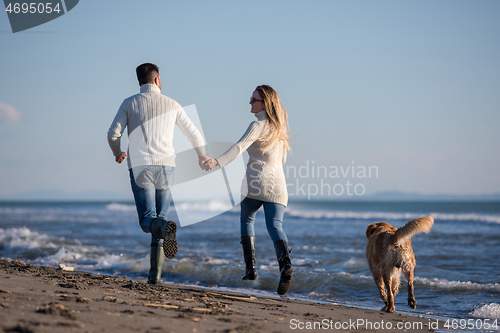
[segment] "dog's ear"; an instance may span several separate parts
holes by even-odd
[[[376,229],[376,225],[372,224],[371,224],[369,225],[368,226],[366,232],[366,237],[369,238],[373,234]]]

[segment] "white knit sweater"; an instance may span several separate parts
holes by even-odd
[[[287,206],[288,200],[288,196],[283,166],[286,154],[282,145],[277,141],[264,152],[262,147],[265,142],[260,140],[266,133],[266,111],[264,110],[255,114],[258,120],[251,123],[241,139],[236,143],[225,153],[217,158],[220,167],[222,168],[246,150],[248,150],[249,158],[246,173],[246,183],[243,184],[242,193],[247,197],[267,202],[278,203]]]
[[[173,143],[174,125],[178,126],[196,150],[199,157],[205,155],[205,144],[201,134],[188,117],[181,105],[174,100],[162,94],[159,88],[154,84],[143,84],[140,88],[140,93],[125,99],[121,105],[108,131],[108,143],[115,157],[121,154],[120,140],[126,126],[128,130],[128,143],[127,160],[129,169],[134,167],[146,165],[156,165],[175,166],[175,157]]]

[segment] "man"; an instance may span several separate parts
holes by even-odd
[[[152,235],[151,252],[151,266],[148,277],[148,284],[156,284],[160,282],[161,274],[164,261],[163,253],[169,259],[175,258],[178,246],[175,236],[176,230],[176,222],[166,221],[171,200],[170,190],[173,183],[173,175],[175,164],[175,157],[173,145],[174,124],[178,126],[197,152],[200,168],[210,158],[205,155],[204,141],[202,136],[183,110],[179,103],[161,93],[162,85],[158,67],[150,63],[145,63],[137,67],[136,71],[140,89],[140,93],[125,99],[121,105],[108,131],[108,142],[117,163],[122,163],[127,156],[131,185],[136,205],[140,225],[143,231]],[[121,136],[127,126],[129,144],[127,153],[120,150],[120,144]],[[162,247],[160,239],[164,239]]]

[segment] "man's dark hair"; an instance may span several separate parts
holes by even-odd
[[[143,84],[154,83],[154,78],[159,75],[159,67],[154,64],[150,63],[145,63],[140,65],[136,68],[136,72],[139,83],[141,85]]]

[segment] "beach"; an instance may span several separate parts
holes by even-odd
[[[412,239],[417,264],[415,270],[415,296],[418,304],[415,310],[408,308],[404,284],[395,299],[397,312],[415,316],[433,316],[461,320],[499,320],[500,262],[491,259],[491,253],[497,253],[500,246],[500,204],[474,202],[466,203],[354,202],[292,202],[285,213],[284,227],[293,250],[291,254],[293,268],[292,287],[288,293],[288,297],[316,302],[336,303],[357,308],[380,309],[383,305],[365,259],[366,229],[368,224],[384,220],[397,227],[403,226],[409,220],[430,215],[434,217],[435,223],[430,233],[418,235]],[[146,280],[149,268],[150,235],[143,232],[138,225],[136,209],[134,203],[90,202],[32,202],[0,203],[0,259],[16,260],[33,265],[56,268],[62,263],[71,266],[76,270],[119,277],[127,276],[129,280]],[[228,207],[217,201],[208,203],[189,204],[193,212],[220,214],[209,220],[185,227],[179,227],[177,234],[179,249],[176,258],[165,261],[162,276],[164,282],[220,289],[232,292],[264,296],[275,295],[278,278],[278,266],[273,245],[267,233],[262,212],[257,213],[256,230],[256,264],[258,279],[254,281],[242,281],[241,276],[245,269],[239,237],[239,209]],[[176,210],[173,206],[170,219],[177,221]]]
[[[434,325],[443,325],[434,319],[412,317],[399,314],[349,307],[332,303],[319,303],[310,301],[236,293],[179,284],[167,283],[151,286],[142,281],[135,281],[125,277],[109,276],[76,271],[65,271],[58,269],[27,264],[18,261],[0,260],[0,328],[5,332],[193,332],[283,332],[300,331],[304,332],[319,331],[360,332],[432,332]]]
[[[458,322],[472,321],[476,329],[500,319],[499,261],[491,260],[491,253],[498,253],[500,236],[500,206],[495,203],[440,203],[368,202],[364,203],[316,202],[295,202],[287,208],[284,227],[293,249],[291,254],[293,269],[292,286],[287,296],[294,300],[308,301],[324,310],[303,309],[275,319],[283,329],[299,331],[307,323],[316,323],[331,318],[340,322],[344,319],[365,319],[363,310],[348,311],[342,316],[342,309],[365,309],[375,311],[381,320],[386,316],[378,311],[383,305],[365,259],[366,225],[385,220],[398,228],[416,217],[432,215],[436,221],[430,233],[415,236],[412,241],[417,262],[414,283],[417,308],[413,310],[407,304],[406,288],[403,278],[399,294],[395,297],[396,313],[412,317],[435,318]],[[37,276],[30,269],[39,266],[57,269],[62,263],[84,273],[51,271],[40,278],[50,286],[39,286],[36,290],[58,291],[70,295],[102,300],[107,290],[99,290],[100,295],[84,296],[88,289],[54,288],[60,281],[45,281],[47,276],[84,277],[91,273],[109,276],[108,282],[115,286],[114,297],[124,299],[121,293],[130,291],[122,285],[146,281],[149,268],[150,235],[143,233],[138,226],[135,207],[132,203],[90,202],[59,203],[34,202],[0,203],[0,260],[18,260],[32,266],[28,271],[8,269],[21,275],[15,279],[0,279],[0,288],[13,292],[20,291],[28,293],[24,297],[41,298],[40,304],[32,303],[34,307],[57,302],[77,311],[103,303],[64,303],[43,293],[35,297],[30,290],[7,285],[24,276]],[[233,295],[252,295],[260,299],[275,299],[268,304],[286,304],[271,313],[280,313],[294,305],[275,298],[279,272],[273,246],[266,231],[262,212],[257,213],[256,232],[256,266],[259,277],[254,281],[242,281],[241,276],[245,269],[239,239],[238,208],[223,211],[219,202],[191,205],[193,211],[221,213],[212,219],[179,229],[177,235],[179,250],[176,258],[165,261],[161,277],[170,290],[207,288],[211,292]],[[237,328],[236,324],[225,324],[215,319],[215,323],[208,326],[213,332]],[[181,310],[163,308],[163,314],[177,318]],[[5,317],[5,308],[0,308],[0,319],[9,317],[8,325],[17,325],[18,321],[10,322],[16,315]],[[162,305],[176,305],[170,296],[164,296]],[[83,283],[91,289],[101,280],[94,279]],[[305,313],[316,313],[318,317],[293,317]],[[0,303],[13,307],[13,302],[0,299]],[[24,283],[31,286],[40,283],[40,279]],[[224,309],[224,313],[235,312],[239,308]],[[160,311],[149,305],[144,311]],[[214,319],[212,315],[203,314],[204,320]],[[32,307],[31,314],[44,318],[38,313]],[[172,209],[172,220],[176,221],[176,210]],[[78,314],[81,323],[90,324]],[[202,304],[188,304],[193,307],[207,306]],[[149,286],[143,285],[149,298]],[[0,297],[13,297],[1,292]]]

